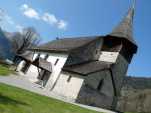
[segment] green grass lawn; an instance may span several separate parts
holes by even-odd
[[[5,76],[10,74],[14,72],[10,70],[9,71],[9,67],[5,65],[1,65],[0,63],[0,76]]]
[[[44,96],[39,95],[22,89],[10,86],[3,84],[0,83],[0,113],[99,113],[99,112],[87,110],[87,109],[82,108],[78,106],[67,103],[54,99]]]

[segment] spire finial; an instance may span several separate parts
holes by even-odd
[[[130,7],[130,8],[127,14],[120,23],[120,24],[116,26],[110,34],[110,36],[118,37],[123,38],[124,38],[132,43],[132,44],[136,45],[135,40],[133,38],[133,22],[134,12],[135,8],[136,0],[130,0],[133,1],[131,6]]]

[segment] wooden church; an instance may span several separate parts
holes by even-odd
[[[129,64],[130,64],[134,54],[137,52],[137,45],[133,37],[133,26],[134,8],[135,2],[130,8],[127,14],[119,24],[113,30],[113,31],[105,36],[90,36],[86,37],[64,38],[60,38],[34,48],[30,48],[26,54],[18,56],[22,59],[17,68],[17,69],[23,76],[27,76],[31,82],[36,83],[42,85],[44,89],[54,93],[65,98],[66,100],[92,106],[100,107],[105,108],[112,109],[116,108],[117,98],[120,94],[120,92],[122,85],[123,79],[126,75],[128,68]]]

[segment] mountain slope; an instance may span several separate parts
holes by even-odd
[[[123,86],[121,92],[121,97],[119,99],[117,109],[120,111],[134,112],[143,113],[151,113],[151,106],[150,108],[151,104],[151,78],[135,77],[125,77]]]
[[[4,33],[0,27],[0,58],[7,59],[12,59],[13,53],[12,55],[11,48],[11,43],[10,42],[6,37]]]

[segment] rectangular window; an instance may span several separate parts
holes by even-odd
[[[36,59],[40,57],[40,53],[38,53],[36,57]]]
[[[99,85],[98,84],[97,90],[99,90],[99,92],[102,88],[103,84],[104,81],[102,80],[104,79],[100,80]]]
[[[26,74],[30,66],[30,63],[26,62],[25,61],[23,68],[20,70],[25,74]]]
[[[37,78],[40,80],[42,80],[42,76],[43,76],[45,71],[43,70],[40,71],[39,69],[38,72],[39,70],[39,74]]]
[[[70,81],[72,77],[73,76],[69,76],[67,80],[67,82],[71,82]]]
[[[59,60],[60,59],[57,59],[54,65],[58,65],[57,64]]]

